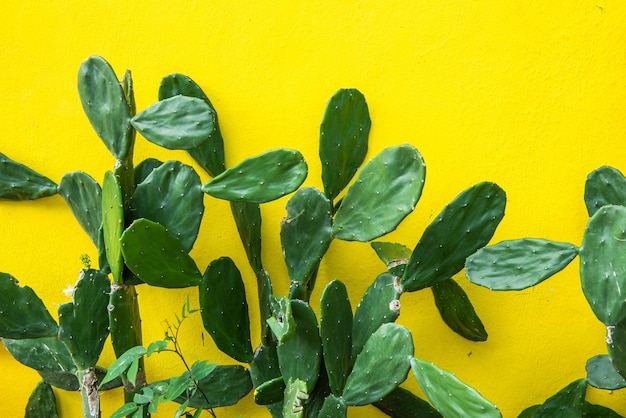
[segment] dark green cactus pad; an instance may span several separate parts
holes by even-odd
[[[153,170],[144,181],[137,185],[131,204],[131,210],[136,219],[145,218],[157,222],[163,226],[180,241],[186,251],[190,251],[197,237],[204,210],[203,195],[200,178],[192,168],[177,161],[168,161]]]
[[[279,198],[296,190],[304,181],[308,172],[308,167],[301,153],[297,150],[283,149],[275,149],[247,159],[235,166],[228,169],[203,185],[202,190],[206,193],[214,197],[231,201],[237,201],[255,203],[265,203]]]
[[[582,418],[623,418],[621,415],[610,409],[606,407],[600,405],[592,404],[586,401],[585,402],[583,407],[583,411]]]
[[[291,300],[287,297],[277,297],[273,295],[270,298],[270,304],[272,312],[272,316],[266,320],[271,329],[279,345],[282,344],[292,337],[295,332],[296,326],[295,321],[291,309]]]
[[[442,418],[442,415],[427,402],[405,389],[398,387],[381,400],[374,403],[374,406],[389,416],[396,418]]]
[[[0,199],[15,200],[31,200],[51,196],[57,194],[57,185],[53,181],[22,164],[12,160],[0,152]]]
[[[612,167],[604,166],[595,170],[588,175],[585,185],[584,199],[587,210],[590,217],[600,208],[607,205],[617,205],[626,206],[626,179],[620,171]]]
[[[78,90],[84,111],[95,131],[115,158],[120,160],[125,159],[132,148],[133,136],[133,129],[130,123],[131,116],[125,93],[113,69],[102,57],[92,56],[82,63],[78,75]]]
[[[343,240],[367,242],[395,230],[398,225],[414,208],[421,195],[425,178],[425,164],[417,149],[408,144],[385,149],[362,168],[356,181],[349,188],[336,214],[333,226],[333,233],[335,237]]]
[[[431,287],[433,293],[436,306],[444,322],[455,332],[462,337],[471,341],[486,341],[488,337],[487,333],[482,322],[476,313],[474,308],[466,293],[453,278],[439,282]]]
[[[237,365],[219,365],[209,375],[198,382],[199,389],[189,400],[189,407],[205,409],[229,406],[236,404],[252,390],[252,383],[248,370],[241,366]],[[187,397],[182,396],[176,399],[176,402],[183,403],[187,400]]]
[[[261,226],[262,220],[259,205],[254,203],[238,202],[230,202],[232,213],[245,251],[250,265],[255,273],[263,269],[261,255],[262,244],[261,237]]]
[[[57,324],[48,311],[42,301],[29,286],[20,287],[17,280],[7,273],[0,273],[0,338],[15,339],[29,339],[56,336],[58,329]]]
[[[626,306],[625,297],[622,293],[626,286],[626,270],[622,267],[626,266],[626,207],[620,206],[605,206],[596,212],[591,218],[588,223],[579,252],[580,260],[580,275],[584,294],[597,318],[606,325],[614,325],[626,319]]]
[[[436,283],[450,278],[463,269],[466,258],[488,243],[504,215],[506,200],[505,192],[496,184],[487,182],[482,182],[464,191],[448,204],[432,223],[427,227],[413,252],[401,282],[402,288],[407,291],[416,291],[431,286]]]
[[[503,241],[495,245],[482,248],[466,259],[466,274],[470,281],[493,290],[522,290],[540,283],[563,269],[578,255],[578,248],[572,244],[539,239],[525,238],[520,240]]]
[[[586,364],[587,378],[589,384],[596,388],[607,390],[616,390],[626,387],[626,381],[613,366],[608,355],[597,355],[588,360]]]
[[[324,289],[321,297],[320,308],[320,331],[325,365],[328,375],[330,389],[337,396],[341,395],[351,364],[352,334],[353,321],[352,310],[345,285],[340,280],[332,280]]]
[[[56,336],[43,338],[14,340],[8,339],[3,339],[4,346],[15,359],[22,364],[38,371],[46,371],[52,373],[65,373],[74,375],[76,371],[76,367],[66,346]]]
[[[214,112],[203,100],[193,97],[178,95],[160,101],[156,103],[134,116],[131,120],[132,126],[149,141],[155,144],[171,150],[187,150],[195,148],[206,142],[214,131]]]
[[[534,412],[539,409],[542,405],[533,405],[531,406],[526,408],[519,414],[517,418],[531,418],[534,416]]]
[[[533,414],[533,418],[573,417],[582,417],[584,408],[587,383],[586,379],[580,379],[571,383],[556,394],[545,401]]]
[[[267,383],[278,378],[283,381],[283,387],[286,387],[279,368],[276,349],[276,345],[264,345],[262,342],[257,348],[255,352],[253,361],[250,365],[249,371],[254,385],[257,389]],[[278,401],[267,405],[267,407],[273,417],[280,417],[282,413],[283,395],[282,389],[279,395],[276,394]]]
[[[59,337],[68,348],[75,364],[79,370],[85,370],[95,366],[109,333],[109,320],[106,314],[109,301],[110,283],[106,275],[99,270],[81,270],[80,277],[74,288],[73,301],[62,305],[58,307],[59,319]]]
[[[351,362],[354,363],[356,357],[361,351],[366,342],[370,337],[382,324],[395,321],[399,315],[400,306],[398,290],[395,285],[395,277],[387,272],[379,275],[366,291],[362,299],[357,307],[354,315],[352,335],[352,347]]]
[[[31,394],[28,401],[25,412],[25,417],[32,418],[58,418],[58,413],[56,403],[56,398],[50,385],[42,381],[43,382],[39,382]]]
[[[129,113],[131,117],[135,115],[136,111],[136,104],[134,94],[134,86],[131,72],[128,68],[124,74],[122,78],[121,84],[127,104],[129,109]]]
[[[140,219],[133,222],[124,232],[121,238],[122,252],[128,268],[141,280],[149,285],[168,288],[183,288],[198,285],[202,279],[202,275],[193,260],[185,250],[181,243],[161,225],[146,219]]]
[[[58,187],[58,192],[64,199],[72,211],[76,219],[95,245],[98,246],[98,237],[100,229],[102,225],[102,191],[100,186],[92,177],[85,173],[80,171],[75,171],[64,175]]]
[[[112,172],[106,172],[104,178],[102,190],[102,226],[106,257],[110,269],[115,283],[121,283],[124,264],[122,256],[122,247],[120,239],[124,230],[124,209],[122,201],[122,192],[115,176]]]
[[[253,361],[253,352],[250,337],[250,326],[248,312],[248,308],[243,281],[240,273],[231,258],[223,257],[210,263],[205,272],[199,288],[200,309],[204,327],[212,338],[219,349],[236,360],[247,363]]]
[[[313,311],[307,303],[299,300],[291,300],[292,310],[296,323],[296,329],[294,335],[285,343],[277,347],[277,352],[281,373],[284,378],[286,383],[290,380],[294,381],[298,379],[305,382],[307,388],[314,388],[319,376],[320,367],[322,358],[322,347],[318,329],[317,320]]]
[[[347,407],[340,397],[339,398],[331,394],[325,399],[322,407],[318,414],[318,418],[343,418],[347,417]]]
[[[123,285],[121,286],[112,286],[109,302],[108,310],[111,338],[111,342],[115,353],[118,358],[128,350],[142,344],[141,323],[141,318],[137,298],[137,293],[134,286]]]
[[[414,358],[411,361],[411,366],[415,377],[421,389],[426,395],[433,406],[445,417],[471,417],[503,417],[497,407],[483,397],[474,389],[462,382],[454,375],[436,366],[432,363],[420,359]]]
[[[268,405],[282,401],[284,397],[284,392],[286,385],[282,375],[262,383],[254,390],[254,400],[257,405]]]
[[[607,334],[606,341],[608,350],[608,354],[612,365],[622,376],[626,378],[626,321],[623,321],[618,324],[613,326],[607,326]]]
[[[384,242],[373,242],[369,244],[375,251],[377,255],[386,266],[389,272],[393,275],[398,277],[402,277],[412,253],[410,249],[403,245],[398,243]]]
[[[157,159],[153,158],[148,158],[143,160],[134,167],[134,176],[136,184],[142,183],[152,172],[154,170],[163,164],[163,162]]]
[[[292,196],[287,204],[287,217],[282,219],[280,234],[284,257],[291,282],[304,287],[329,247],[332,239],[331,232],[332,222],[330,201],[318,190],[310,186],[299,190]]]
[[[388,323],[380,326],[367,341],[362,351],[357,357],[352,370],[347,379],[343,393],[342,398],[346,405],[355,406],[366,405],[378,401],[386,396],[406,379],[410,366],[410,360],[413,355],[414,349],[411,333],[405,328],[396,324]]]
[[[322,179],[326,196],[333,201],[350,181],[362,163],[367,153],[369,132],[371,127],[371,122],[368,108],[364,95],[355,89],[341,89],[334,94],[327,105],[320,129],[319,153],[322,165]]]
[[[205,142],[198,147],[188,150],[189,153],[203,169],[213,177],[219,174],[225,170],[223,140],[218,121],[218,115],[209,99],[203,91],[190,77],[180,74],[171,74],[162,79],[159,89],[159,100],[163,100],[180,94],[186,96],[201,99],[212,109],[214,118],[214,131]]]

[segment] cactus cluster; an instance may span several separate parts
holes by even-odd
[[[254,389],[254,400],[274,416],[309,417],[346,417],[348,408],[371,404],[391,416],[454,416],[459,411],[473,411],[488,416],[500,416],[498,409],[473,389],[431,363],[415,357],[411,331],[395,323],[400,314],[403,294],[431,288],[440,314],[451,329],[471,341],[487,340],[485,328],[456,277],[471,256],[467,271],[477,271],[481,281],[491,283],[495,274],[484,267],[505,250],[487,246],[504,214],[506,195],[496,183],[481,182],[460,193],[425,230],[413,250],[401,244],[375,240],[394,230],[413,211],[423,192],[426,168],[419,150],[408,144],[388,147],[366,162],[371,121],[365,97],[356,89],[340,89],[329,101],[320,126],[319,156],[321,161],[323,190],[302,187],[309,169],[300,151],[276,148],[227,168],[224,161],[224,143],[215,109],[202,89],[189,77],[177,73],[164,77],[159,87],[159,101],[137,114],[131,73],[127,71],[121,81],[103,57],[90,57],[79,67],[78,88],[83,108],[95,131],[115,159],[114,169],[104,174],[102,185],[83,172],[66,173],[59,184],[0,154],[0,198],[21,200],[61,195],[99,251],[98,269],[84,268],[74,290],[72,302],[59,307],[58,324],[30,288],[21,286],[7,273],[0,274],[0,337],[14,358],[41,373],[43,382],[32,395],[46,400],[40,408],[51,408],[50,385],[69,390],[81,389],[86,417],[100,417],[98,391],[124,386],[126,402],[113,416],[149,416],[162,401],[180,402],[180,413],[231,405]],[[168,340],[151,345],[143,344],[137,286],[169,288],[197,287],[202,324],[219,349],[240,364],[217,366],[199,360],[184,375],[160,382],[146,382],[143,357],[166,349]],[[224,255],[202,269],[189,254],[199,234],[207,196],[229,201],[238,232],[257,283],[260,312],[261,345],[253,349],[244,277],[233,261]],[[334,240],[369,242],[384,264],[353,312],[345,285],[339,279],[324,284],[318,315],[308,303],[316,284],[320,263]],[[290,286],[288,295],[274,295],[270,274],[263,268],[260,205],[291,194],[279,233]],[[503,267],[513,272],[518,265],[552,275],[579,252],[570,245],[529,240],[504,246],[517,252]],[[203,184],[194,168],[179,161],[146,160],[134,164],[133,151],[137,131],[149,141],[167,149],[186,150],[210,179]],[[108,333],[118,360],[106,371],[96,365]],[[411,369],[429,401],[400,387]],[[623,337],[619,323],[612,321],[615,341]],[[609,318],[623,319],[626,314],[613,307]],[[606,193],[607,201],[619,192]]]

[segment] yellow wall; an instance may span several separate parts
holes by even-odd
[[[317,145],[319,125],[327,99],[340,87],[356,87],[366,94],[373,122],[368,159],[386,146],[410,142],[422,152],[428,167],[426,187],[416,210],[390,239],[413,247],[425,226],[459,192],[482,179],[497,182],[508,194],[507,213],[493,241],[531,235],[580,244],[587,217],[582,198],[585,175],[603,163],[626,170],[624,138],[626,119],[626,4],[614,0],[500,1],[303,1],[245,2],[222,1],[153,2],[112,0],[108,1],[3,2],[0,30],[0,100],[1,152],[59,181],[64,172],[82,169],[99,180],[114,163],[84,117],[76,90],[76,73],[81,62],[91,54],[104,55],[120,76],[127,67],[133,70],[139,110],[154,102],[161,77],[173,72],[187,73],[203,87],[219,112],[229,165],[274,147],[299,148],[309,163],[310,174],[305,184],[321,187]],[[577,260],[559,275],[529,291],[505,294],[481,289],[458,276],[491,335],[487,343],[470,343],[450,332],[440,320],[428,291],[403,296],[401,322],[413,332],[417,355],[455,373],[500,407],[505,417],[515,417],[526,406],[539,403],[575,379],[583,377],[586,359],[605,350],[603,326],[594,318],[580,291]],[[96,254],[59,196],[30,203],[0,202],[0,268],[36,290],[52,312],[68,299],[60,291],[76,281],[80,253]],[[220,255],[232,256],[246,276],[251,307],[256,310],[254,282],[225,203],[206,198],[206,219],[194,254],[201,269]],[[334,242],[323,263],[319,283],[338,277],[348,284],[354,306],[370,281],[383,269],[368,245]],[[14,362],[5,350],[0,351],[0,416],[19,416],[38,375]],[[146,343],[162,337],[163,321],[178,311],[188,294],[195,301],[195,290],[168,291],[144,287],[139,289]],[[278,293],[286,292],[286,272],[280,254],[278,227],[286,199],[264,206],[265,259]],[[204,338],[198,317],[184,327],[184,351],[191,360],[228,361]],[[174,358],[164,355],[148,363],[151,380],[181,372]],[[590,390],[588,399],[626,413],[626,394]],[[137,159],[151,156],[189,160],[185,154],[164,152],[142,140],[137,144]],[[63,417],[80,416],[79,395],[57,392]],[[266,411],[248,400],[238,407],[225,410],[219,416],[266,416]],[[119,391],[102,396],[106,417],[122,402]],[[376,416],[374,408],[352,408],[350,416]],[[101,363],[106,366],[114,358],[108,346]],[[417,388],[409,375],[408,388]]]

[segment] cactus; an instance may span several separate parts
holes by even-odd
[[[58,192],[65,200],[68,205],[71,209],[76,219],[95,245],[98,246],[99,236],[100,229],[102,225],[102,190],[100,186],[92,177],[85,173],[80,171],[75,171],[64,175],[58,187]]]
[[[431,287],[434,297],[436,305],[444,322],[455,332],[465,338],[472,341],[486,341],[488,337],[487,333],[482,322],[476,313],[473,306],[464,290],[453,279],[450,279],[439,282]]]
[[[533,417],[541,418],[545,417],[566,416],[578,417],[583,416],[583,412],[585,407],[585,396],[587,385],[586,379],[580,379],[571,383],[556,394],[551,397],[537,409],[534,412]]]
[[[584,194],[584,199],[587,210],[590,217],[594,215],[597,210],[606,205],[619,205],[626,206],[626,179],[620,171],[612,167],[604,166],[595,170],[589,174],[586,180]]]
[[[124,262],[122,256],[122,246],[120,241],[124,228],[124,208],[122,198],[122,192],[115,175],[109,171],[105,173],[102,190],[102,227],[106,257],[107,261],[112,273],[114,282],[120,284],[123,282],[122,274]]]
[[[25,416],[31,418],[58,418],[58,414],[55,395],[50,385],[43,381],[37,384],[30,397],[26,407]]]
[[[57,185],[53,181],[18,162],[12,160],[0,152],[0,199],[15,200],[31,200],[51,196],[57,193]]]
[[[376,407],[389,416],[401,418],[442,418],[442,415],[427,402],[416,396],[409,391],[400,387],[398,387],[382,399],[374,403]]]
[[[587,361],[586,366],[587,378],[588,384],[599,389],[612,390],[622,389],[626,387],[626,381],[623,376],[620,375],[612,364],[609,355],[597,355]]]
[[[398,277],[402,277],[412,253],[410,249],[403,245],[398,243],[382,242],[373,242],[369,245],[374,249],[378,256],[385,264],[389,272],[393,275]]]

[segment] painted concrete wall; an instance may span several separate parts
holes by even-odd
[[[369,158],[386,146],[410,142],[420,150],[428,166],[425,192],[416,210],[389,239],[413,247],[427,224],[457,193],[482,180],[495,181],[508,192],[507,213],[493,241],[528,236],[580,243],[587,217],[582,198],[585,176],[604,163],[625,170],[626,94],[626,4],[618,1],[401,1],[235,2],[231,1],[135,2],[112,0],[97,2],[4,2],[0,32],[1,127],[0,151],[59,181],[65,172],[81,169],[100,180],[113,161],[84,118],[76,90],[76,73],[81,62],[90,55],[104,55],[120,76],[127,67],[133,70],[139,110],[156,101],[157,86],[162,76],[175,72],[187,73],[205,89],[219,113],[229,165],[277,146],[301,149],[311,168],[306,185],[321,187],[317,144],[320,122],[327,99],[340,87],[356,87],[366,94],[373,122]],[[438,316],[429,290],[404,297],[400,322],[413,332],[417,355],[455,373],[500,407],[505,417],[515,417],[526,406],[539,403],[576,378],[584,377],[585,360],[605,351],[603,326],[594,318],[581,293],[576,261],[562,273],[531,290],[515,293],[494,293],[470,284],[461,273],[457,278],[470,296],[490,335],[486,343],[469,343],[448,330]],[[0,202],[0,271],[8,272],[36,290],[52,312],[67,300],[61,291],[76,280],[81,252],[97,256],[60,196],[30,203]],[[258,322],[252,277],[225,203],[206,198],[207,214],[194,255],[202,268],[220,255],[232,256],[246,276],[254,323]],[[347,283],[354,304],[382,267],[368,245],[334,242],[321,267],[320,284],[337,277]],[[0,416],[19,416],[38,377],[0,349]],[[174,316],[188,295],[195,301],[194,290],[166,291],[144,287],[139,289],[146,341],[162,338],[164,320]],[[278,231],[286,199],[264,206],[265,259],[280,295],[287,290],[286,270],[281,258]],[[185,324],[183,343],[187,358],[227,362],[203,333],[199,317]],[[626,394],[589,390],[588,399],[626,413]],[[181,372],[180,364],[164,356],[148,362],[150,380]],[[184,153],[167,153],[140,139],[137,146],[137,160],[150,156],[191,161]],[[79,395],[57,392],[63,417],[80,415]],[[266,411],[249,401],[218,416],[267,416]],[[103,409],[106,416],[122,403],[120,392],[103,395]],[[351,416],[376,416],[372,408],[351,409]],[[106,366],[114,357],[108,346],[101,362]],[[417,390],[411,376],[406,387]]]

